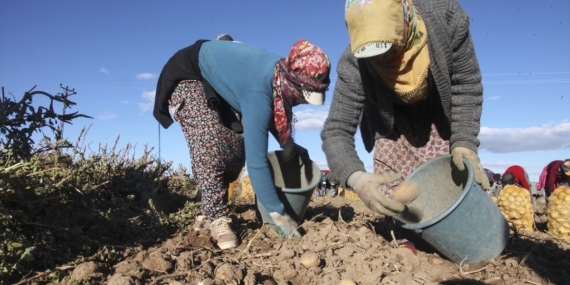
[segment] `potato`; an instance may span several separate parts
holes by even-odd
[[[339,283],[339,285],[356,285],[356,282],[355,282],[351,280],[341,280]]]
[[[409,182],[407,181],[402,183],[394,190],[393,194],[394,200],[404,204],[408,204],[410,203],[418,197],[420,193],[419,189],[419,185],[415,182]]]
[[[309,253],[304,253],[300,258],[300,263],[307,268],[316,267],[320,265],[320,258],[316,253],[312,252],[307,252]]]

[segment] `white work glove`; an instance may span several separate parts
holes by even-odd
[[[466,158],[470,163],[472,165],[474,177],[477,183],[480,184],[484,191],[490,189],[489,181],[483,168],[481,165],[480,160],[477,154],[473,151],[469,149],[462,147],[455,147],[451,152],[452,156],[452,160],[456,167],[461,171],[465,169],[465,166],[463,162],[462,158]]]
[[[289,238],[293,237],[297,239],[301,238],[301,234],[297,231],[298,223],[295,221],[286,213],[282,215],[277,212],[270,212],[269,214],[273,221],[275,226],[275,230],[280,234],[282,238]]]
[[[369,173],[361,171],[355,171],[348,179],[347,184],[353,189],[368,208],[380,214],[388,216],[395,216],[405,210],[405,204],[392,200],[385,196],[381,188],[382,185],[396,181],[401,178],[401,174],[392,174],[382,175],[373,173]]]

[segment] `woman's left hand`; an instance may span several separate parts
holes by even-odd
[[[475,152],[469,149],[462,147],[456,147],[451,151],[453,163],[455,164],[460,171],[464,170],[465,168],[462,158],[466,158],[469,161],[473,168],[474,177],[477,183],[480,184],[484,191],[490,189],[489,181],[481,164],[479,158]]]
[[[270,215],[274,223],[276,231],[280,234],[281,237],[286,239],[288,238],[292,238],[301,239],[301,234],[297,231],[298,223],[294,220],[286,213],[282,215],[277,212],[271,212]]]

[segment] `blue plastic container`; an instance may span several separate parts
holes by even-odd
[[[300,224],[302,223],[305,213],[315,189],[319,184],[321,177],[321,173],[319,167],[311,160],[302,160],[298,157],[294,158],[287,162],[282,157],[282,151],[272,151],[267,155],[274,181],[276,190],[280,199],[285,207],[285,212]],[[273,225],[273,221],[268,212],[257,199],[255,204],[257,219],[270,226]]]
[[[406,210],[394,218],[402,227],[416,232],[428,243],[450,260],[458,264],[465,259],[464,264],[471,265],[497,257],[506,246],[509,236],[509,227],[504,217],[489,195],[477,184],[473,176],[473,168],[466,159],[463,160],[466,166],[465,171],[459,171],[452,162],[451,155],[444,155],[430,160],[414,171],[406,180],[418,183],[420,190],[420,195],[408,205]]]

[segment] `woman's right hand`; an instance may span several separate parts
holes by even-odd
[[[405,204],[392,200],[385,196],[381,188],[382,185],[396,181],[401,178],[401,175],[396,173],[392,174],[382,175],[373,173],[369,173],[361,171],[355,171],[348,179],[347,184],[353,189],[368,208],[380,214],[388,216],[395,216],[405,210]]]
[[[301,146],[295,143],[293,147],[289,150],[283,152],[283,156],[285,161],[289,161],[293,158],[298,155],[303,161],[310,160],[308,150]]]

